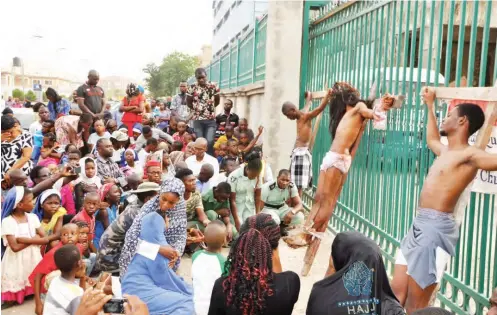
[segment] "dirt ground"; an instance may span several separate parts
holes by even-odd
[[[330,233],[327,238],[322,242],[310,273],[307,277],[300,277],[301,281],[301,287],[299,299],[294,308],[293,315],[301,315],[305,314],[307,303],[313,284],[323,278],[327,268],[330,255],[333,237]],[[303,264],[303,258],[305,254],[305,248],[295,249],[290,248],[281,240],[279,248],[282,265],[284,271],[290,270],[295,272],[300,275]],[[4,315],[20,314],[25,315],[30,315],[34,314],[34,301],[31,297],[21,305],[8,308],[0,312]],[[191,283],[190,271],[191,269],[191,259],[184,257],[178,272],[186,280]],[[228,251],[227,248],[224,253],[227,257]]]

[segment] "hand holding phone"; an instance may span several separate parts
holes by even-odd
[[[112,299],[105,303],[103,307],[103,311],[104,313],[121,314],[125,314],[125,304],[129,301],[126,299]]]

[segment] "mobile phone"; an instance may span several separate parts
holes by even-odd
[[[103,311],[104,313],[123,314],[124,314],[125,309],[124,308],[124,303],[127,302],[127,299],[111,299],[106,303],[104,304]]]
[[[73,169],[75,174],[80,174],[81,172],[81,167],[79,166],[74,168]]]

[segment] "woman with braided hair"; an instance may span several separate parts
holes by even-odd
[[[267,314],[290,315],[298,298],[300,289],[300,280],[297,274],[290,271],[275,274],[272,270],[272,246],[264,234],[255,228],[248,228],[235,242],[225,264],[225,275],[216,280],[212,293],[208,315],[263,315]]]
[[[280,226],[273,219],[271,215],[264,213],[260,213],[256,215],[249,217],[243,224],[240,229],[240,233],[244,233],[250,229],[255,229],[262,233],[266,238],[271,246],[272,252],[272,271],[276,273],[282,273],[282,268],[278,249],[279,241],[281,237]]]

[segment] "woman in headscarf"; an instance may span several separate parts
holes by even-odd
[[[128,136],[131,137],[133,136],[133,126],[137,123],[141,123],[141,115],[144,109],[145,98],[142,93],[141,95],[137,87],[134,83],[130,83],[127,85],[126,92],[127,96],[123,98],[121,105],[119,110],[124,113],[121,120],[128,128]]]
[[[65,208],[61,207],[61,196],[58,190],[53,189],[49,189],[44,191],[37,200],[35,207],[32,213],[38,216],[39,219],[46,236],[59,233],[62,227],[63,223],[63,217],[67,212]],[[49,251],[58,241],[54,241],[45,248],[42,247],[42,254]]]
[[[194,155],[194,142],[190,142],[186,147],[185,151],[184,152],[180,151],[174,151],[169,154],[173,167],[174,166],[179,162],[183,162],[189,157],[193,155]]]
[[[76,212],[80,212],[82,207],[85,194],[89,192],[97,192],[102,185],[101,179],[97,175],[97,162],[92,158],[87,157],[80,159],[79,164],[80,171],[78,179],[75,182],[74,190],[75,194]]]
[[[177,257],[172,270],[176,271],[179,265],[181,255],[183,254],[186,243],[186,228],[187,224],[186,205],[184,198],[185,187],[182,181],[176,178],[173,178],[164,180],[161,189],[160,194],[147,202],[142,208],[134,220],[133,224],[127,232],[125,242],[119,262],[122,277],[126,274],[127,268],[137,249],[142,225],[143,217],[149,213],[156,212],[162,215],[168,222],[169,226],[165,231],[165,237],[168,243],[176,253],[171,257]],[[158,253],[162,255],[162,247],[157,249]],[[169,254],[162,256],[169,256]]]
[[[132,174],[137,174],[141,177],[143,177],[143,168],[138,161],[139,161],[138,154],[132,149],[128,148],[123,153],[121,159],[120,166],[125,176],[129,176]]]
[[[146,303],[151,314],[166,314],[189,315],[194,313],[193,296],[192,288],[169,267],[170,260],[162,255],[157,255],[154,257],[150,257],[147,252],[139,248],[134,255],[122,280],[122,289],[123,293],[137,296]],[[162,216],[156,212],[151,212],[143,217],[142,224],[139,236],[141,240],[157,246],[169,246],[165,236],[168,228],[167,224]]]
[[[308,303],[306,315],[336,315],[361,314],[398,315],[405,314],[404,310],[400,305],[390,286],[379,247],[374,241],[355,231],[338,233],[333,242],[330,265],[324,279],[314,284]]]
[[[101,203],[101,209],[96,211],[95,216],[95,236],[93,240],[95,248],[98,249],[99,247],[99,242],[102,235],[107,228],[112,222],[116,220],[119,214],[118,208],[121,196],[121,189],[114,183],[107,183],[102,186],[99,190],[99,195]]]

